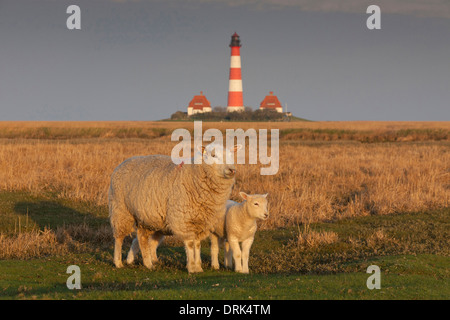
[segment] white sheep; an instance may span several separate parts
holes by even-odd
[[[236,170],[234,164],[225,164],[226,156],[232,158],[231,153],[237,151],[242,145],[237,145],[228,150],[211,143],[207,148],[203,147],[199,150],[203,156],[202,164],[174,164],[171,157],[159,155],[133,157],[126,160],[115,169],[111,177],[111,182],[109,190],[109,215],[115,241],[114,254],[114,263],[118,268],[123,267],[122,260],[122,246],[124,238],[136,229],[138,242],[142,253],[144,265],[148,268],[152,268],[152,261],[156,260],[156,248],[164,235],[176,235],[184,241],[186,251],[188,272],[202,272],[200,252],[200,241],[208,236],[218,217],[226,211],[226,202],[230,195],[234,180]]]
[[[249,273],[248,262],[250,249],[254,240],[254,236],[257,230],[257,219],[266,220],[269,215],[268,209],[267,194],[259,194],[249,195],[240,191],[240,195],[244,200],[241,204],[234,201],[228,200],[226,205],[227,209],[225,214],[218,220],[213,232],[210,236],[211,242],[211,263],[214,270],[219,268],[218,258],[219,244],[225,245],[225,267],[232,267],[232,262],[231,255],[235,263],[235,272]],[[239,244],[242,243],[242,250]]]

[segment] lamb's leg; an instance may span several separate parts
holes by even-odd
[[[251,238],[244,240],[242,243],[242,272],[245,273],[249,273],[248,265],[249,255],[250,249],[252,245],[254,239],[252,238]]]
[[[194,254],[195,272],[203,272],[203,270],[201,264],[201,241],[199,240],[194,240]]]
[[[114,263],[117,268],[121,268],[123,267],[122,258],[122,248],[124,237],[125,236],[117,236],[115,237],[114,256]]]
[[[150,252],[149,247],[149,237],[151,233],[151,232],[142,228],[138,228],[137,233],[137,240],[138,238],[140,249],[141,247],[141,252],[143,259],[144,266],[150,269],[152,269],[153,266]]]
[[[223,238],[224,254],[224,264],[226,268],[230,268],[231,269],[233,265],[232,259],[233,257],[233,253],[230,246],[229,242],[224,239]]]
[[[150,238],[149,243],[151,259],[152,259],[152,263],[156,263],[158,261],[157,254],[157,249],[160,244],[163,240],[164,239],[164,235],[163,234],[159,232],[155,232]]]
[[[134,238],[129,252],[128,251],[127,260],[127,264],[133,264],[135,259],[136,259],[138,254],[140,250],[139,243],[137,238]]]
[[[239,241],[236,239],[229,239],[229,243],[232,251],[235,265],[235,271],[238,272],[242,272],[242,259],[241,250],[239,245]]]
[[[211,245],[211,265],[214,270],[219,270],[219,263],[218,259],[219,249],[219,240],[218,236],[217,236],[213,234],[210,235]]]
[[[157,254],[157,249],[159,245],[163,240],[164,239],[164,235],[158,232],[156,232],[150,237],[149,238],[149,243],[150,253],[152,261],[152,263],[156,263],[158,261]],[[127,264],[133,264],[140,250],[139,243],[137,238],[134,238],[129,253],[128,251],[127,260]]]
[[[187,269],[189,273],[193,273],[197,271],[195,271],[194,251],[194,240],[185,240],[184,242],[185,246],[187,261]]]

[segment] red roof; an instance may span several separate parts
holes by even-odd
[[[270,91],[270,95],[267,95],[261,103],[260,106],[260,108],[267,108],[271,109],[282,108],[281,104],[278,99],[277,96],[273,95],[273,93],[274,92]]]
[[[209,108],[211,107],[210,103],[203,94],[203,93],[201,90],[200,95],[193,96],[195,97],[190,101],[188,108],[192,108],[195,110],[201,110],[204,108]]]

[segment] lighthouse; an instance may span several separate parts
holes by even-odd
[[[243,98],[242,80],[241,71],[241,66],[240,47],[241,47],[239,35],[235,32],[232,36],[230,45],[231,51],[231,58],[229,80],[228,102],[227,107],[228,112],[240,111],[244,111]]]

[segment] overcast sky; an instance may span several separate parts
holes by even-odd
[[[294,115],[314,120],[383,120],[450,121],[450,1],[446,0],[233,0],[229,1],[183,0],[0,0],[0,120],[156,120],[168,117],[177,110],[185,110],[193,96],[203,91],[213,106],[226,106],[230,57],[229,39],[235,31],[241,36],[241,49],[244,104],[256,109],[269,91],[273,91]],[[81,7],[81,30],[68,30],[66,9],[71,3]],[[368,30],[366,9],[372,3],[381,7],[381,30]]]

